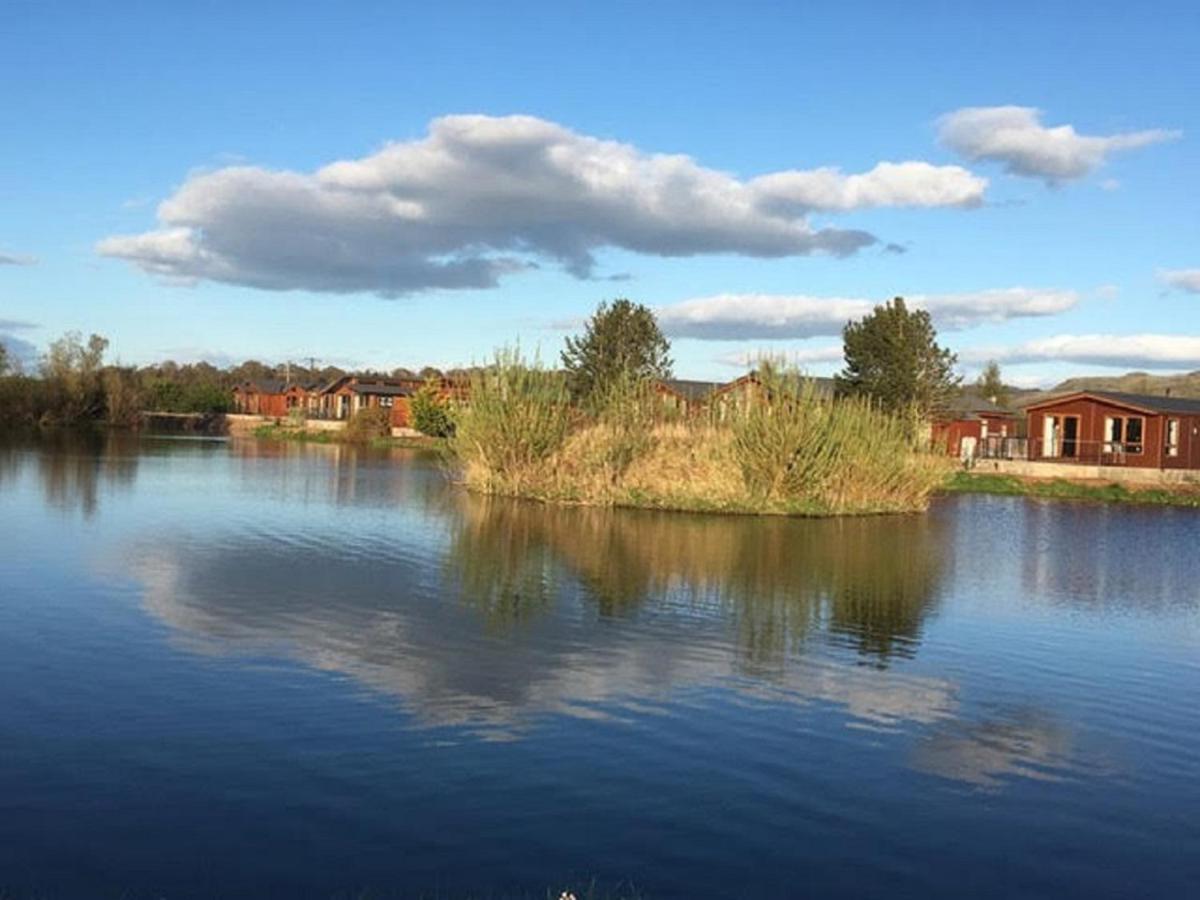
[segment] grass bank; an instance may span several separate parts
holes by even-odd
[[[1009,496],[1023,496],[1061,500],[1135,504],[1200,508],[1200,485],[1184,485],[1148,488],[1132,488],[1122,484],[1073,481],[1065,479],[1035,479],[999,474],[982,474],[958,471],[940,489],[945,493],[979,493]]]
[[[348,435],[345,431],[307,430],[282,425],[268,424],[256,427],[251,433],[254,438],[263,440],[327,444],[352,444],[383,449],[399,448],[404,449],[438,449],[444,445],[444,440],[420,436],[393,437],[389,435]]]
[[[833,402],[817,397],[812,383],[797,373],[765,366],[758,385],[710,404],[702,415],[679,415],[671,410],[649,384],[616,384],[605,395],[584,404],[573,403],[562,375],[527,363],[514,353],[501,353],[493,365],[475,374],[469,389],[470,402],[454,408],[455,432],[448,445],[464,483],[477,492],[572,504],[729,513],[825,516],[919,511],[926,508],[931,493],[946,479],[947,460],[919,450],[910,422],[855,400]]]

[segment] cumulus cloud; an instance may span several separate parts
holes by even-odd
[[[749,184],[766,208],[796,214],[821,210],[845,211],[867,207],[892,207],[899,206],[922,207],[974,207],[982,203],[988,180],[957,166],[937,166],[924,162],[911,161],[902,163],[881,162],[868,172],[846,176],[837,168],[824,168],[808,171],[786,171],[756,178]]]
[[[1104,163],[1110,153],[1138,148],[1179,137],[1180,132],[1162,129],[1154,129],[1103,136],[1080,135],[1071,125],[1048,127],[1041,124],[1041,112],[1035,108],[1016,106],[962,108],[945,115],[939,121],[939,137],[942,143],[970,161],[999,161],[1011,174],[1039,178],[1054,183],[1083,177]]]
[[[978,348],[962,351],[959,356],[966,362],[978,362],[990,359],[1016,364],[1054,361],[1133,369],[1200,369],[1200,336],[1161,334],[1116,335],[1112,334],[1090,334],[1086,335],[1056,335],[1005,348]]]
[[[860,318],[870,312],[880,301],[860,298],[819,297],[802,295],[724,294],[715,296],[690,299],[657,310],[660,326],[670,336],[714,340],[796,339],[840,334],[847,321]],[[1015,287],[964,293],[910,296],[906,299],[910,306],[928,310],[940,328],[955,330],[990,322],[999,322],[1014,318],[1050,316],[1066,311],[1078,303],[1078,295],[1075,291]]]
[[[389,296],[426,289],[487,288],[505,275],[548,259],[579,277],[592,277],[596,251],[607,247],[666,257],[721,253],[768,258],[813,254],[848,255],[878,240],[864,231],[813,226],[807,214],[883,206],[971,206],[979,203],[987,182],[956,166],[935,166],[921,162],[881,163],[864,174],[846,175],[835,169],[777,172],[746,181],[700,165],[685,155],[648,154],[630,145],[583,135],[535,117],[463,115],[434,119],[425,138],[391,144],[366,157],[334,162],[309,174],[240,165],[194,175],[158,207],[159,227],[147,233],[108,237],[96,246],[102,255],[124,259],[153,274],[186,281],[211,280],[276,290],[367,291]]]
[[[26,266],[36,264],[37,258],[33,256],[0,252],[0,265]]]
[[[1192,293],[1200,293],[1200,268],[1194,269],[1162,270],[1158,272],[1159,280],[1170,287]]]

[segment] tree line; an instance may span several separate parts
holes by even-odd
[[[34,374],[16,370],[0,344],[0,424],[70,425],[85,422],[104,422],[116,425],[132,425],[143,410],[178,413],[219,413],[231,410],[233,386],[247,381],[286,380],[302,384],[324,384],[350,373],[336,366],[271,365],[254,359],[223,369],[206,362],[188,363],[166,362],[138,367],[105,362],[109,340],[93,333],[86,340],[74,331],[51,343]],[[911,308],[898,296],[857,321],[848,322],[843,331],[845,366],[834,378],[838,395],[869,399],[886,412],[906,411],[925,418],[944,410],[963,385],[955,371],[956,355],[939,344],[929,312]],[[560,362],[573,399],[585,405],[604,395],[619,380],[658,380],[672,377],[670,345],[649,308],[624,298],[600,304],[580,335],[567,338]],[[989,362],[975,387],[982,396],[1003,404],[1009,395],[996,362]],[[359,371],[361,377],[437,379],[447,374],[429,365],[419,370]],[[432,416],[430,431],[447,431],[444,413],[431,395],[420,398],[421,418]]]
[[[351,372],[335,366],[273,365],[252,359],[223,369],[207,362],[185,363],[170,361],[144,366],[130,366],[105,360],[110,341],[95,333],[85,339],[79,332],[69,332],[51,344],[33,371],[24,371],[10,359],[5,347],[0,343],[0,427],[43,425],[50,426],[101,423],[124,426],[135,424],[142,411],[178,413],[221,413],[231,411],[233,386],[248,381],[288,380],[305,385],[325,384],[351,373],[367,378],[440,378],[442,371],[429,366],[419,370],[399,368],[386,372],[370,370]]]

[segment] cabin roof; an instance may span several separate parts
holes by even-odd
[[[1163,414],[1171,413],[1200,415],[1200,399],[1158,395],[1145,395],[1113,391],[1079,391],[1047,399],[1030,405],[1027,410],[1039,409],[1081,399],[1091,399],[1144,412]]]
[[[277,394],[281,393],[285,390],[286,386],[284,382],[280,380],[270,379],[263,379],[259,380],[249,380],[242,382],[235,386],[235,389],[246,391],[269,394]]]
[[[360,394],[386,396],[409,396],[415,393],[417,389],[411,385],[403,384],[379,382],[359,382],[348,387],[352,392]]]
[[[990,399],[972,394],[962,394],[951,399],[945,406],[945,412],[956,418],[976,417],[986,415],[1002,417],[1016,417],[1016,413],[1011,409],[997,403]]]
[[[682,397],[689,402],[696,402],[704,399],[723,385],[717,382],[681,379],[661,379],[659,384],[674,393]]]

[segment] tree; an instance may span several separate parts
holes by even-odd
[[[430,378],[414,395],[411,403],[412,423],[414,428],[424,434],[433,437],[447,437],[453,432],[453,423],[448,405],[437,380]]]
[[[650,309],[627,299],[617,299],[610,304],[603,301],[586,325],[583,335],[573,338],[568,336],[561,360],[567,372],[570,389],[576,399],[587,399],[600,395],[620,376],[638,381],[671,377],[672,362],[669,356],[670,346]]]
[[[7,347],[2,343],[0,343],[0,376],[7,374],[9,367]]]
[[[849,322],[843,331],[845,367],[836,377],[838,392],[847,395],[867,396],[878,402],[883,409],[894,412],[910,410],[925,418],[943,408],[957,389],[960,379],[952,370],[957,357],[937,344],[935,330],[927,311],[908,309],[902,297],[896,297],[889,303],[875,307],[874,311],[857,322]]]
[[[42,374],[53,401],[50,413],[63,423],[71,423],[87,418],[97,417],[103,410],[104,398],[101,374],[104,353],[108,346],[108,340],[93,333],[85,346],[79,332],[70,332],[51,344],[42,362]]]
[[[976,383],[977,389],[981,396],[1001,406],[1006,406],[1009,400],[1009,390],[1002,380],[1000,366],[995,360],[989,360],[985,366]]]

